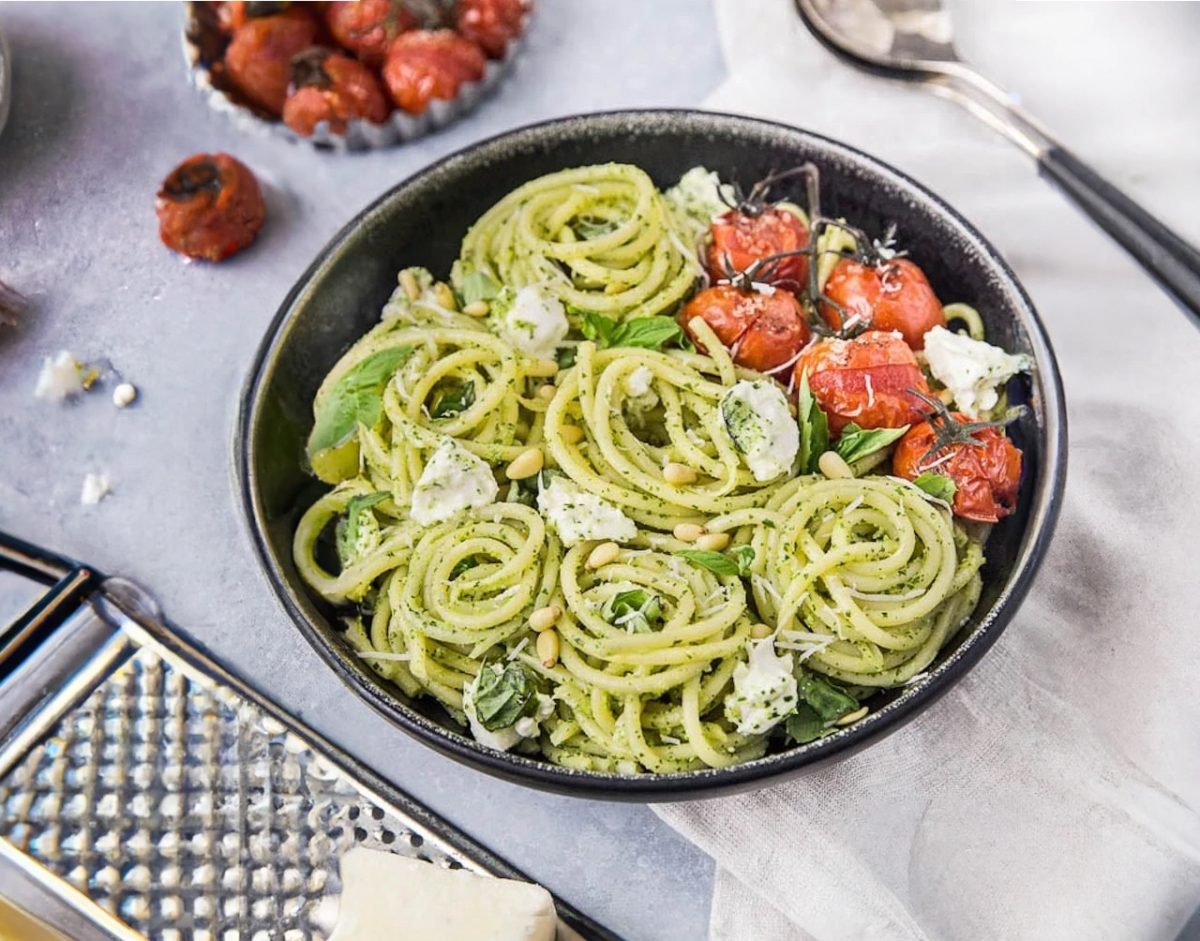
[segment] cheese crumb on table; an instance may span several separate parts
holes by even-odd
[[[552,897],[544,888],[530,883],[482,876],[463,870],[449,870],[421,860],[356,846],[340,859],[342,890],[336,927],[329,941],[550,941],[554,941],[557,930],[557,917]]]
[[[88,473],[85,477],[82,488],[80,500],[81,505],[96,505],[107,495],[112,492],[111,479],[106,473]]]
[[[59,402],[84,391],[83,366],[70,351],[62,350],[55,357],[45,357],[34,392],[36,398]]]

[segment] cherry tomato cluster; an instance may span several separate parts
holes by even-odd
[[[910,427],[893,452],[893,473],[912,481],[926,473],[940,473],[955,483],[954,512],[965,519],[991,523],[1014,511],[1021,473],[1021,453],[999,428],[971,426],[971,433],[939,439],[931,419],[933,396],[915,353],[923,349],[926,332],[947,322],[941,303],[920,266],[890,252],[865,252],[838,260],[820,291],[815,290],[815,237],[805,219],[787,203],[768,203],[762,198],[742,202],[712,222],[705,258],[710,285],[697,293],[680,312],[680,323],[701,352],[705,346],[693,322],[699,317],[741,366],[773,375],[794,391],[804,379],[828,418],[830,431],[835,437],[851,422],[864,429]],[[965,416],[945,411],[940,420],[965,427]],[[762,196],[767,188],[761,184],[753,192]]]
[[[453,100],[464,84],[482,79],[488,58],[501,58],[523,27],[531,0],[457,0],[452,4],[420,0],[355,0],[351,2],[305,3],[226,2],[214,4],[216,21],[228,40],[220,61],[212,67],[222,82],[260,112],[281,119],[298,134],[311,137],[320,122],[327,122],[331,131],[342,134],[352,119],[380,123],[396,108],[417,116],[426,112],[433,100]]]

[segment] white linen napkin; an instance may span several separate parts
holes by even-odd
[[[1193,683],[1200,670],[1200,402],[1200,334],[1121,250],[1037,174],[1026,156],[956,106],[915,88],[865,75],[836,60],[803,29],[789,0],[715,0],[729,76],[707,107],[769,117],[842,139],[908,171],[961,209],[1009,259],[1045,319],[1063,374],[1069,411],[1070,476],[1056,536],[1028,599],[999,642],[954,690],[909,725],[861,753],[799,780],[744,796],[656,808],[663,818],[713,856],[718,865],[710,934],[714,941],[885,939],[1172,939],[1200,901],[1200,702]],[[1030,104],[1067,143],[1194,241],[1200,241],[1200,116],[1191,97],[1197,68],[1180,31],[1199,11],[1104,4],[1004,4],[973,0],[955,8],[966,46],[998,80],[1038,98]],[[1054,54],[1069,42],[1068,68]]]

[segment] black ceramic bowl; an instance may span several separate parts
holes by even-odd
[[[575,795],[640,800],[680,800],[760,787],[853,753],[912,718],[955,684],[995,641],[1023,600],[1050,538],[1065,476],[1065,411],[1058,371],[1048,340],[1029,299],[1004,261],[968,222],[928,190],[889,166],[842,144],[787,126],[740,117],[685,111],[642,111],[579,116],[524,128],[458,152],[396,186],[354,218],[325,248],[284,301],[261,346],[247,383],[240,413],[237,454],[241,492],[258,553],[275,590],[304,635],[345,683],[399,728],[454,758],[509,780]],[[1009,350],[1032,354],[1037,364],[1030,381],[1015,383],[1009,394],[1031,407],[1011,431],[1026,456],[1019,510],[995,529],[987,547],[984,593],[972,622],[927,672],[925,680],[874,702],[867,718],[817,742],[724,770],[630,777],[568,770],[534,759],[484,749],[462,734],[436,703],[411,701],[365,666],[343,643],[335,613],[308,591],[292,565],[290,545],[297,514],[322,490],[300,468],[304,442],[312,423],[311,401],[322,378],[339,356],[375,322],[401,267],[420,264],[445,275],[470,224],[505,193],[533,177],[559,169],[607,161],[632,162],[664,186],[698,163],[746,185],[773,170],[812,160],[822,171],[822,199],[826,214],[845,217],[877,236],[894,220],[901,239],[943,299],[970,302],[982,312],[990,340]]]

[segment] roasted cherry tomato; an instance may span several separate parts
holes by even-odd
[[[897,334],[869,331],[851,340],[830,338],[818,342],[804,350],[795,364],[795,383],[798,387],[803,374],[807,372],[809,388],[828,417],[831,432],[838,435],[847,423],[853,422],[864,428],[899,427],[920,421],[929,410],[929,406],[907,390],[912,389],[929,395],[929,388],[912,351]]]
[[[898,258],[870,266],[853,259],[843,259],[835,266],[822,292],[845,311],[847,319],[856,317],[876,330],[899,332],[913,350],[923,350],[925,333],[933,327],[947,325],[943,310],[924,273],[917,265],[905,258]],[[821,303],[822,317],[834,328],[842,327],[842,315],[832,304]]]
[[[520,34],[524,18],[529,8],[528,0],[459,0],[456,10],[456,28],[459,34],[479,45],[489,57],[496,59],[503,57],[509,43]]]
[[[326,21],[330,31],[339,44],[352,52],[363,62],[377,68],[383,64],[389,44],[400,34],[418,26],[416,18],[403,0],[356,0],[344,2],[329,3],[326,13]]]
[[[975,443],[954,442],[931,453],[937,439],[937,431],[931,422],[923,421],[909,430],[899,442],[893,455],[893,474],[912,480],[927,472],[945,475],[956,485],[952,511],[958,516],[975,521],[993,523],[1013,512],[1016,506],[1022,465],[1022,453],[999,428],[985,427],[969,432]],[[961,413],[950,413],[953,420],[964,423],[971,420]]]
[[[735,362],[750,369],[767,372],[780,368],[794,358],[809,341],[811,333],[799,302],[791,292],[781,289],[764,291],[743,289],[728,283],[702,290],[686,304],[679,316],[681,325],[701,352],[706,352],[689,323],[696,317],[703,319],[722,343],[729,349]]]
[[[292,89],[284,106],[283,119],[287,125],[303,136],[311,136],[319,122],[326,121],[331,131],[338,134],[345,133],[349,120],[362,119],[377,123],[384,121],[391,110],[378,79],[366,66],[348,56],[315,47],[293,58]]]
[[[252,172],[242,163],[227,153],[193,155],[167,175],[157,196],[156,209],[160,224],[160,237],[166,246],[189,257],[219,261],[250,245],[254,240],[265,219],[265,207],[258,184]]]
[[[735,209],[728,212],[712,223],[710,244],[707,251],[707,267],[710,278],[715,281],[729,277],[727,267],[736,272],[744,272],[757,262],[773,255],[805,249],[810,243],[810,230],[801,218],[786,208],[777,205],[766,207],[754,214]],[[807,255],[799,254],[779,259],[773,266],[769,276],[770,283],[800,291],[805,287],[808,269]]]
[[[300,5],[287,2],[255,2],[255,0],[229,0],[229,2],[216,3],[218,24],[223,32],[231,34],[251,18],[259,18],[269,16],[287,14],[299,19],[309,18],[309,12]]]
[[[483,74],[486,60],[480,47],[450,30],[416,30],[400,34],[390,45],[383,68],[383,78],[392,99],[401,109],[413,114],[423,114],[433,99],[453,99],[464,82],[480,80]]]
[[[317,23],[308,15],[297,16],[293,10],[286,14],[249,19],[236,30],[225,54],[225,69],[231,81],[247,100],[275,116],[281,115],[291,79],[291,62],[294,56],[313,45],[317,30]]]

